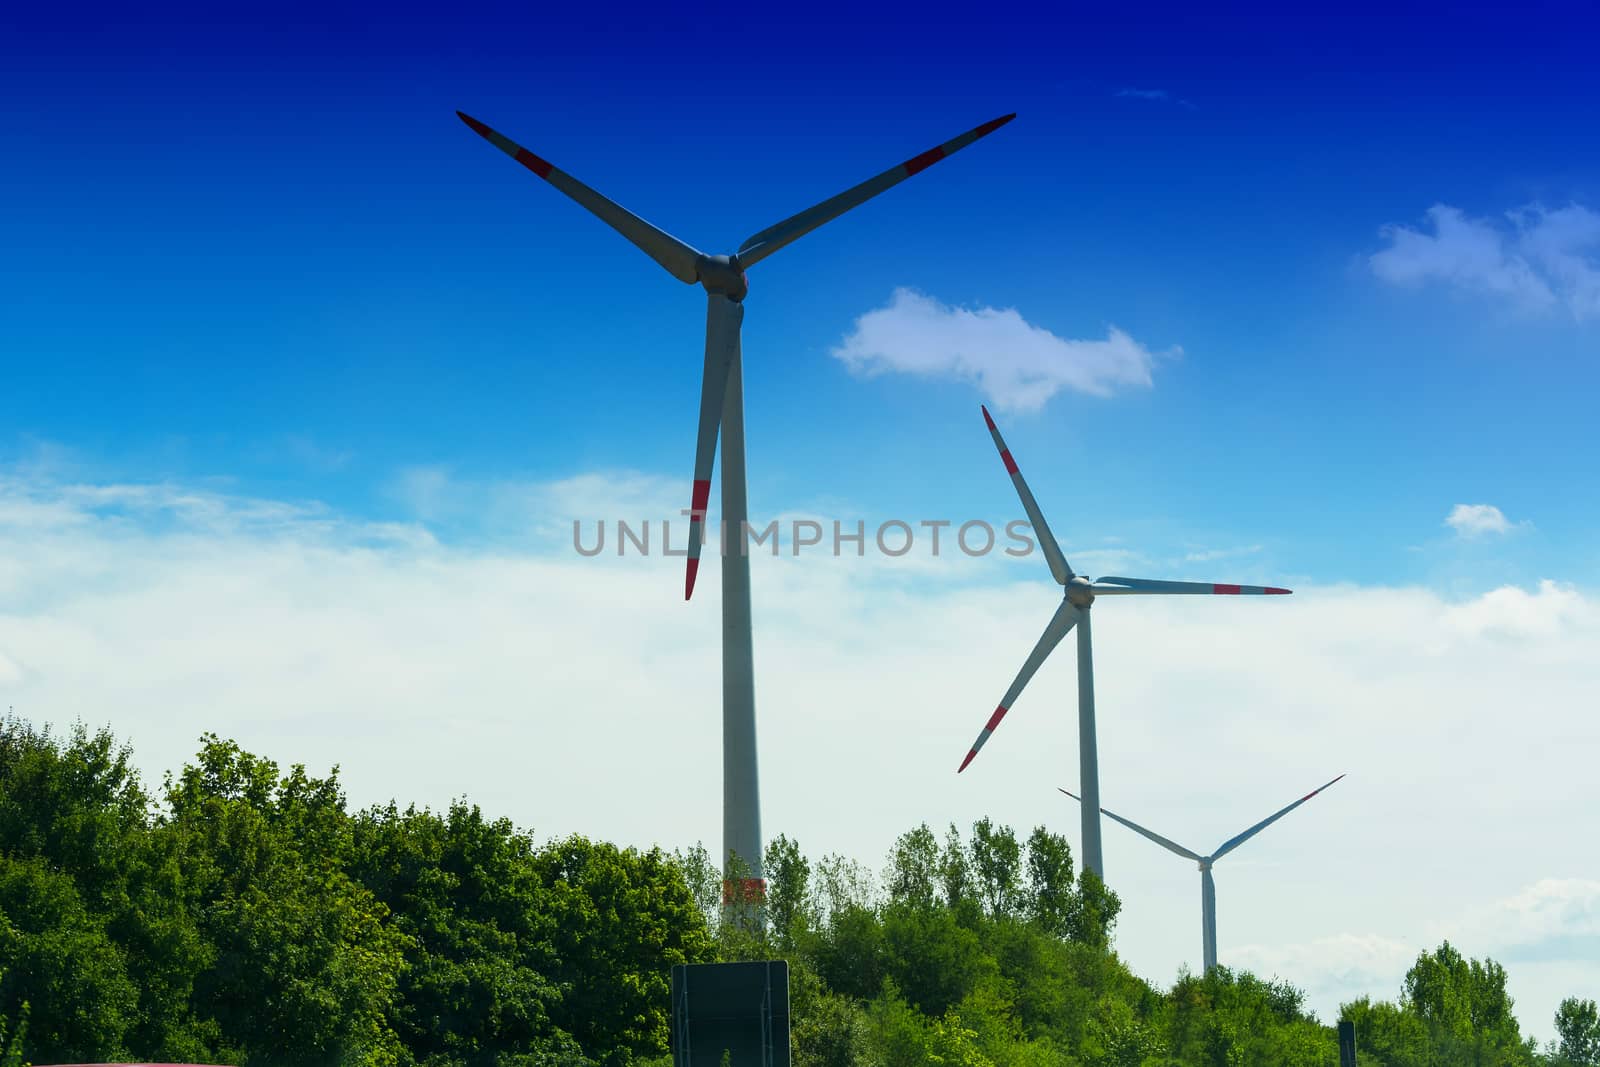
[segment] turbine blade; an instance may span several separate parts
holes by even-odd
[[[994,711],[958,769],[958,773],[965,770],[982,748],[1025,687],[1048,656],[1079,620],[1079,611],[1069,602],[1064,599],[1047,625],[1042,635],[1000,703]]]
[[[753,235],[744,242],[737,254],[741,267],[749,267],[795,240],[1003,126],[1016,116],[1012,113],[987,122],[941,145],[904,162],[852,188]]]
[[[1340,780],[1346,775],[1342,774],[1327,783],[1227,841],[1213,853],[1213,859],[1220,858],[1282,817]]]
[[[743,305],[719,294],[709,293],[705,357],[697,436],[686,567],[685,600],[690,599],[695,585],[704,537],[704,528],[719,429],[721,423],[730,369],[739,352]]]
[[[654,226],[465,113],[457,111],[458,117],[473,130],[528,169],[551,184],[613,228],[679,280],[691,284],[699,280],[698,261],[702,256],[697,250]]]
[[[1202,857],[1178,844],[1106,809],[1101,807],[1101,813],[1172,852],[1198,862]],[[1082,798],[1064,789],[1057,787],[1059,791],[1082,803]]]
[[[1212,583],[1155,580],[1121,577],[1104,577],[1096,580],[1090,587],[1095,596],[1110,595],[1287,595],[1293,591],[1284,588]]]
[[[1041,547],[1053,575],[1058,582],[1064,586],[1073,578],[1074,574],[1053,534],[1047,524],[1037,503],[987,409],[984,405],[981,410],[1004,465],[1011,478],[1034,530],[1040,541]]]

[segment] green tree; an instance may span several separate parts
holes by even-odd
[[[1105,884],[1095,872],[1085,868],[1079,873],[1076,905],[1070,914],[1068,936],[1073,941],[1102,950],[1109,950],[1116,920],[1120,910],[1120,899]]]
[[[890,900],[922,909],[931,907],[935,901],[940,879],[940,853],[938,839],[925,823],[910,832],[900,835],[890,852],[888,865],[885,875],[885,887]]]
[[[1176,1062],[1233,1067],[1322,1067],[1338,1055],[1334,1034],[1303,1013],[1303,993],[1286,982],[1267,981],[1220,966],[1202,977],[1182,975],[1171,993],[1168,1038],[1171,1055]]]
[[[579,1045],[550,1020],[562,993],[548,977],[558,966],[551,911],[531,840],[505,820],[487,820],[478,808],[458,801],[442,816],[412,807],[402,812],[393,804],[364,811],[354,821],[352,875],[391,912],[395,928],[408,938],[407,966],[400,976],[396,1027],[412,1058],[435,1065],[500,1063],[518,1056],[577,1055]]]
[[[791,960],[790,968],[792,1061],[795,1067],[854,1067],[868,1061],[870,1030],[866,1013],[858,1000],[829,990],[818,975],[802,960]]]
[[[962,842],[956,826],[952,823],[948,828],[939,861],[940,884],[946,906],[963,912],[976,905],[974,893],[972,867],[969,852]]]
[[[675,852],[673,859],[708,927],[713,927],[720,921],[721,911],[723,874],[720,866],[713,862],[709,853],[702,843],[697,842],[693,847]]]
[[[1562,1001],[1555,1015],[1554,1022],[1557,1038],[1552,1054],[1563,1067],[1600,1067],[1600,1014],[1595,1001],[1569,997]]]
[[[25,1000],[20,1007],[17,1021],[14,1028],[7,1016],[0,1014],[0,1067],[25,1067],[23,1044],[26,1033],[30,1004]],[[4,972],[0,969],[0,982],[4,981]]]
[[[1021,848],[1010,826],[997,826],[985,816],[974,824],[970,848],[971,867],[976,879],[978,894],[988,914],[996,918],[1011,917],[1019,913],[1021,898]]]
[[[354,848],[336,771],[325,779],[310,778],[300,765],[281,775],[276,764],[208,734],[196,761],[167,783],[165,829],[179,840],[205,938],[215,947],[215,961],[195,980],[195,1010],[221,1028],[224,1054],[255,1063],[310,1067],[335,1062],[383,1067],[400,1061],[402,1049],[390,1019],[409,941],[388,922],[388,910],[345,872]]]
[[[819,908],[823,916],[828,919],[838,913],[872,909],[878,894],[870,871],[857,861],[835,854],[824,855],[817,864],[815,882]]]
[[[24,1002],[31,1007],[29,1046],[32,1054],[45,1062],[90,1062],[127,1058],[127,1037],[137,1012],[139,989],[127,969],[125,956],[106,932],[103,921],[88,911],[71,877],[56,870],[40,858],[0,857],[0,1014],[20,1016]]]
[[[814,926],[816,920],[810,880],[810,864],[796,842],[781,834],[767,845],[764,860],[764,872],[767,882],[766,905],[768,928],[777,946],[789,949]]]
[[[607,1063],[628,1064],[634,1057],[659,1055],[668,1049],[670,974],[672,965],[708,961],[712,956],[713,941],[677,864],[656,848],[642,853],[573,836],[540,849],[533,857],[548,905],[556,961],[551,976],[565,991],[553,1014],[558,1027],[576,1037],[588,1055]]]
[[[1024,898],[1024,911],[1028,919],[1042,930],[1063,940],[1070,937],[1079,924],[1078,919],[1081,907],[1074,876],[1071,849],[1065,838],[1041,826],[1035,828],[1027,841],[1027,882]]]
[[[984,950],[977,932],[961,924],[953,912],[944,908],[918,908],[909,904],[892,904],[885,907],[882,918],[884,970],[908,1001],[930,1016],[940,1016],[960,1002],[985,975],[997,972],[995,961]]]
[[[1436,1062],[1432,1052],[1433,1043],[1427,1025],[1414,1011],[1396,1004],[1364,997],[1341,1006],[1340,1016],[1351,1021],[1355,1028],[1357,1046],[1363,1062],[1371,1060],[1388,1067],[1429,1067]]]
[[[1487,1056],[1498,1062],[1515,1063],[1532,1062],[1532,1051],[1522,1038],[1513,1011],[1513,1002],[1506,990],[1505,970],[1493,960],[1466,959],[1447,941],[1431,953],[1422,953],[1404,978],[1404,997],[1408,1006],[1426,1023],[1436,1048],[1453,1057],[1481,1059]]]
[[[192,1003],[194,980],[212,957],[195,921],[174,842],[152,828],[151,801],[133,768],[130,749],[104,729],[92,733],[80,722],[62,737],[13,717],[0,722],[0,852],[13,857],[35,857],[69,880],[85,911],[122,956],[127,973],[138,976],[136,1006],[121,1038],[128,1050],[146,1058],[190,1061],[210,1056],[216,1036],[194,1018]],[[38,1022],[53,1031],[55,1011],[40,1002]]]

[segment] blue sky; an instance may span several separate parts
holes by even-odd
[[[1295,586],[1289,605],[1114,606],[1097,628],[1105,801],[1181,840],[1218,840],[1343,769],[1352,777],[1293,817],[1308,836],[1387,826],[1405,810],[1440,839],[1422,862],[1409,826],[1348,861],[1382,895],[1342,892],[1310,843],[1286,831],[1220,879],[1223,955],[1302,978],[1325,1014],[1341,995],[1391,995],[1414,952],[1445,935],[1511,960],[1534,944],[1555,962],[1511,968],[1536,1033],[1560,996],[1600,982],[1580,948],[1600,932],[1600,866],[1571,850],[1562,819],[1600,803],[1592,772],[1600,618],[1594,398],[1600,391],[1600,144],[1587,132],[1600,106],[1581,9],[1328,19],[1006,10],[1003,16],[752,8],[726,29],[695,13],[541,12],[511,6],[436,13],[75,12],[70,21],[7,13],[0,50],[0,507],[0,696],[42,720],[113,717],[155,773],[184,759],[200,730],[219,730],[281,759],[343,764],[355,800],[469,794],[531,826],[676,845],[717,827],[715,776],[689,784],[681,806],[565,802],[594,769],[569,757],[529,781],[516,744],[610,745],[623,708],[641,744],[606,758],[625,777],[716,743],[703,680],[715,675],[716,580],[686,608],[676,560],[586,562],[561,549],[569,519],[673,514],[688,501],[704,300],[455,120],[463,108],[680,238],[710,253],[985,120],[1015,110],[1017,121],[752,268],[743,347],[753,516],[1013,519],[1018,509],[977,410],[989,402],[1067,552],[1089,570]],[[1069,663],[1051,661],[973,773],[949,774],[1051,610],[1042,564],[952,560],[940,569],[831,561],[756,569],[767,829],[868,859],[915,819],[1030,818],[1072,750]],[[1190,874],[1107,833],[1107,865],[1128,904],[1119,946],[1142,972],[1164,980],[1197,955]],[[810,749],[840,761],[833,809],[805,791]],[[1482,834],[1507,843],[1507,868],[1484,874],[1470,859]],[[1194,777],[1197,751],[1234,767],[1228,791]],[[1508,765],[1498,715],[1509,704],[1529,723]],[[1496,775],[1506,786],[1457,819],[1454,799]],[[439,738],[438,708],[462,700],[481,713]],[[863,731],[844,754],[813,722]]]
[[[761,16],[701,39],[699,20],[662,20],[654,32],[618,40],[608,19],[497,12],[435,17],[357,15],[220,23],[201,15],[33,27],[6,36],[4,140],[19,161],[4,172],[7,309],[0,321],[8,387],[0,398],[5,449],[49,441],[134,475],[226,476],[246,490],[319,499],[374,515],[396,506],[381,490],[395,469],[429,463],[484,477],[552,477],[575,468],[640,468],[687,477],[698,380],[701,302],[571,204],[473,139],[450,112],[467,108],[688,242],[712,251],[992,115],[1017,110],[1016,124],[794,246],[753,273],[745,341],[756,513],[828,495],[892,511],[980,513],[1000,490],[967,384],[889,376],[862,382],[829,355],[856,319],[907,286],[949,306],[1007,308],[1063,338],[1101,338],[1112,324],[1155,352],[1181,346],[1183,358],[1157,361],[1152,385],[1107,398],[1067,393],[1005,424],[1047,503],[1073,485],[1108,486],[1066,538],[1149,520],[1281,547],[1278,566],[1311,578],[1412,576],[1428,563],[1391,547],[1435,537],[1451,504],[1486,500],[1538,526],[1520,547],[1533,570],[1565,561],[1593,569],[1594,503],[1571,489],[1587,475],[1597,327],[1556,309],[1533,315],[1441,285],[1395,289],[1366,267],[1387,223],[1418,227],[1436,202],[1491,221],[1527,204],[1599,203],[1600,147],[1573,132],[1593,103],[1575,34],[1469,16],[1386,20],[1010,18],[996,22]]]

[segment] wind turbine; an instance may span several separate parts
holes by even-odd
[[[1104,808],[1099,809],[1102,813],[1170,851],[1197,862],[1201,875],[1202,909],[1202,931],[1204,970],[1208,973],[1217,966],[1215,890],[1211,869],[1216,861],[1291,811],[1342,779],[1346,775],[1342,774],[1334,779],[1225,842],[1209,855],[1202,856],[1182,846]],[[1064,789],[1059,790],[1083,804],[1082,798]]]
[[[1080,779],[1086,799],[1082,817],[1083,865],[1103,879],[1092,657],[1090,611],[1096,597],[1134,595],[1267,595],[1291,593],[1284,588],[1116,577],[1091,578],[1074,573],[1069,565],[990,414],[984,406],[983,414],[1003,463],[1014,484],[1055,580],[1064,587],[1064,598],[1012,684],[978,736],[957,772],[964,771],[983,747],[1035,673],[1070,630],[1077,626]]]
[[[764,896],[754,698],[750,600],[740,330],[748,288],[745,270],[797,239],[1007,124],[1015,114],[998,117],[749,237],[733,255],[707,255],[654,226],[479,121],[458,111],[460,119],[485,139],[601,219],[681,282],[702,285],[708,296],[706,340],[687,544],[685,598],[692,597],[700,560],[717,436],[722,433],[721,511],[724,525],[738,540],[738,551],[722,551],[723,707],[725,903],[755,904]],[[737,870],[743,879],[736,887],[731,880]]]

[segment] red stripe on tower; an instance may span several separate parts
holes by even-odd
[[[1214,584],[1213,589],[1213,594],[1224,595],[1239,595],[1241,592],[1241,586],[1237,585],[1219,584]]]
[[[929,150],[907,161],[903,165],[908,176],[914,175],[926,169],[944,158],[945,154],[942,145]]]

